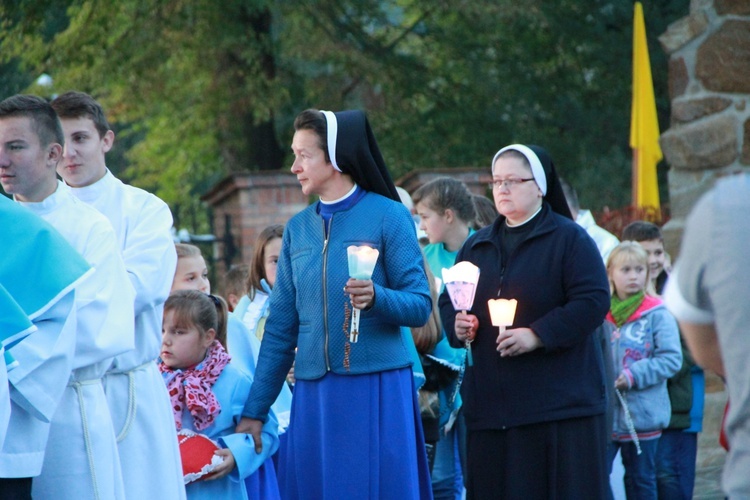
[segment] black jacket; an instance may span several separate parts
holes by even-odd
[[[601,325],[610,305],[608,279],[597,247],[585,230],[572,221],[553,212],[545,202],[540,213],[530,223],[535,227],[501,266],[502,217],[469,238],[457,255],[456,262],[467,260],[480,267],[480,277],[471,314],[477,315],[480,325],[473,345],[474,367],[467,367],[462,389],[462,394],[467,426],[471,430],[501,429],[528,424],[603,414],[606,408],[606,391],[602,351],[592,333]],[[541,339],[545,347],[519,356],[502,358],[496,350],[497,328],[492,326],[487,301],[498,296],[501,298],[517,298],[518,304],[513,328],[530,327]],[[455,313],[445,291],[439,301],[444,328],[452,345],[459,346],[454,330]]]

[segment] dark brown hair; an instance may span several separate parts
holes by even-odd
[[[253,255],[251,260],[247,282],[247,295],[253,300],[256,291],[262,289],[261,282],[262,278],[267,280],[264,263],[265,257],[265,246],[272,240],[277,238],[281,239],[283,236],[284,225],[276,224],[265,227],[257,238],[254,246]]]
[[[316,109],[308,109],[299,113],[295,119],[294,124],[295,131],[304,130],[312,130],[318,137],[318,146],[324,151],[326,162],[330,163],[331,159],[328,151],[327,142],[327,122],[323,113]]]
[[[198,329],[202,339],[208,330],[212,328],[216,331],[216,338],[227,351],[227,331],[228,311],[226,302],[222,297],[215,295],[209,295],[196,290],[180,290],[172,293],[164,304],[164,312],[172,311],[177,325],[186,328],[194,326]]]
[[[111,129],[100,104],[92,97],[86,93],[75,91],[69,91],[59,96],[52,101],[51,105],[61,119],[76,118],[90,118],[93,122],[99,134],[100,140]]]
[[[58,117],[51,105],[45,100],[37,96],[29,95],[17,94],[0,102],[0,119],[6,118],[23,117],[28,117],[31,121],[32,127],[39,139],[41,147],[45,147],[52,143],[57,143],[64,146],[64,134]]]
[[[623,241],[629,240],[638,242],[654,240],[663,241],[663,236],[659,227],[652,223],[645,221],[634,221],[628,225],[623,229],[622,236]]]

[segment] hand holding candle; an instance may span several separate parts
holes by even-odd
[[[496,343],[498,344],[497,351],[504,357],[518,355],[535,349],[542,346],[542,343],[538,336],[529,328],[518,328],[506,331],[506,327],[511,326],[514,320],[517,304],[516,299],[489,299],[488,304],[493,325],[499,327],[499,332]]]
[[[488,304],[492,323],[499,328],[499,332],[497,340],[498,347],[497,349],[503,357],[510,354],[506,352],[506,347],[500,347],[500,345],[508,336],[503,335],[507,327],[513,324],[515,313],[517,306],[517,300],[513,299],[509,300],[505,299],[489,299]]]
[[[473,303],[480,272],[479,268],[470,262],[463,261],[456,264],[449,269],[443,268],[442,273],[443,280],[455,310],[461,312],[463,316],[467,316],[467,310],[471,309]],[[469,334],[471,330],[470,328],[465,338],[465,344],[467,351],[467,364],[473,367],[473,359],[470,345],[474,338],[473,333]],[[455,323],[459,323],[458,316]],[[473,332],[477,331],[475,326]]]
[[[367,246],[352,246],[347,247],[348,265],[350,278],[357,280],[370,280],[376,264],[379,254],[378,250]],[[350,290],[350,294],[352,297],[352,305],[353,309],[349,339],[350,343],[356,343],[358,339],[360,316],[360,310],[366,307],[371,302],[374,297],[374,288],[372,291],[372,297],[366,294],[368,299],[361,303],[354,300],[354,295],[359,295],[358,291]],[[370,283],[363,287],[366,291],[372,288],[372,283]],[[347,283],[347,289],[352,288]]]

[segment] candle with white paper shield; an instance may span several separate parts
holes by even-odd
[[[448,269],[442,268],[442,277],[450,297],[455,310],[460,310],[465,313],[472,307],[480,272],[479,268],[470,262],[462,261]]]
[[[461,261],[448,269],[442,268],[442,277],[454,308],[465,313],[472,308],[480,272],[478,267],[471,263],[466,261]],[[467,362],[468,366],[473,366],[473,358],[470,345],[473,339],[465,339]]]

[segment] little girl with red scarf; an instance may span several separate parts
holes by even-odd
[[[231,359],[225,348],[227,311],[224,299],[193,290],[182,290],[173,293],[165,303],[159,369],[164,378],[171,401],[177,431],[191,431],[205,436],[216,442],[220,448],[214,453],[223,460],[204,480],[191,482],[185,486],[189,499],[212,498],[248,498],[244,479],[257,471],[258,467],[278,448],[277,423],[271,417],[262,429],[263,448],[260,454],[255,452],[253,440],[249,435],[233,432],[239,421],[252,384],[252,377],[229,363]]]

